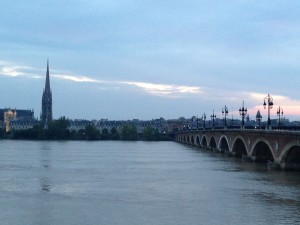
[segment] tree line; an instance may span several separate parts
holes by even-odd
[[[93,125],[87,125],[85,129],[81,129],[77,131],[68,129],[70,125],[70,121],[65,117],[61,117],[60,119],[51,121],[48,125],[48,127],[46,130],[43,123],[42,123],[30,129],[22,130],[14,130],[5,136],[11,139],[18,139],[41,140],[130,140],[134,141],[135,140],[156,141],[171,140],[167,135],[162,134],[156,129],[149,125],[145,128],[143,134],[138,134],[136,126],[130,124],[126,124],[122,126],[120,130],[114,127],[110,130],[104,128],[101,132]]]

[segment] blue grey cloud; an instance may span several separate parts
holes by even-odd
[[[251,97],[240,93],[272,93],[279,96],[286,96],[296,100],[300,98],[297,88],[299,70],[300,47],[299,42],[300,2],[279,0],[269,1],[216,0],[210,1],[199,0],[181,1],[134,0],[102,1],[89,0],[57,1],[35,1],[27,2],[23,1],[3,1],[0,10],[0,46],[1,60],[13,62],[17,65],[26,65],[32,68],[42,68],[38,71],[20,70],[24,73],[44,77],[43,65],[48,57],[52,69],[59,71],[67,71],[64,75],[83,74],[75,79],[87,78],[92,80],[117,81],[127,81],[133,87],[146,90],[145,85],[163,85],[159,87],[171,85],[174,90],[179,87],[206,87],[213,92],[204,97],[201,88],[201,98],[197,104],[193,95],[188,95],[184,101],[174,99],[167,104],[159,103],[167,101],[157,96],[142,95],[138,98],[133,98],[131,89],[121,89],[122,96],[129,96],[123,100],[130,105],[134,101],[138,106],[141,101],[153,101],[169,107],[163,107],[160,113],[174,117],[179,104],[183,104],[180,113],[189,115],[193,109],[186,105],[194,104],[203,111],[211,110],[214,105],[228,104],[229,99],[242,97],[251,101]],[[112,91],[103,86],[97,90],[102,93],[97,95],[99,99],[108,91],[119,96],[115,88],[121,84],[112,84]],[[85,91],[95,95],[95,91],[88,89],[85,85],[95,85],[91,82],[81,86],[76,84],[77,92]],[[114,114],[113,105],[117,98],[110,94],[111,104],[107,106]],[[138,115],[149,114],[141,108]],[[60,98],[55,104],[64,105]],[[4,70],[1,74],[17,72]],[[67,111],[60,107],[61,113],[67,113]],[[22,79],[19,75],[13,79]],[[64,79],[58,82],[70,82]],[[18,100],[11,104],[18,105]],[[39,109],[39,103],[34,107]],[[7,82],[7,78],[0,77]],[[83,110],[80,117],[84,117]],[[52,84],[57,85],[58,80]],[[96,102],[91,101],[90,106]],[[65,91],[69,89],[67,84]],[[90,104],[85,101],[84,105]]]

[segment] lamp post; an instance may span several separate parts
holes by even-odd
[[[228,109],[226,105],[225,106],[222,110],[222,115],[224,115],[224,127],[226,130],[227,126],[227,122],[226,117],[228,114]]]
[[[244,102],[243,100],[243,104],[242,108],[239,109],[239,113],[242,117],[242,129],[244,129],[245,122],[244,121],[245,117],[247,114],[247,108],[244,107]]]
[[[283,111],[282,107],[279,106],[278,111],[277,109],[277,114],[279,118],[278,123],[279,127],[281,124],[281,120],[280,120],[283,115]]]
[[[203,128],[205,131],[205,126],[206,114],[204,113],[202,117],[203,123]]]
[[[211,115],[212,125],[213,130],[214,128],[214,124],[216,116],[214,113],[214,109],[213,111],[213,114]]]
[[[273,107],[273,98],[268,94],[269,95],[264,98],[264,102],[263,105],[265,110],[266,106],[268,106],[268,118],[267,125],[268,129],[271,129],[271,124],[270,115],[270,111]],[[267,99],[267,104],[266,102]]]

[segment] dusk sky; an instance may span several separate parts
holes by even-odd
[[[213,111],[221,118],[222,108],[227,104],[230,117],[240,118],[238,111],[244,100],[251,119],[260,108],[264,121],[267,117],[267,110],[263,108],[264,97],[269,93],[275,99],[271,117],[276,119],[276,111],[279,106],[283,108],[285,116],[291,120],[300,120],[300,0],[271,0],[267,1],[245,0],[164,0],[96,0],[8,1],[0,0],[0,79],[1,85],[0,108],[34,109],[36,118],[40,116],[42,94],[45,83],[46,66],[49,59],[54,118],[65,116],[71,119],[96,119],[107,118],[111,120],[164,118],[169,119],[183,117],[200,116],[204,113],[209,117]]]

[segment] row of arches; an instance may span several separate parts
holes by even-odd
[[[235,143],[232,150],[230,150],[229,143],[226,136],[222,136],[219,142],[219,144],[217,144],[216,138],[213,136],[208,139],[205,134],[200,138],[199,134],[195,137],[186,135],[188,136],[183,135],[185,136],[180,137],[178,141],[188,144],[194,145],[207,149],[213,150],[217,150],[221,152],[231,152],[236,153],[237,156],[247,155],[247,152],[245,144],[242,140],[238,138]]]
[[[300,170],[300,143],[293,143],[286,146],[281,153],[279,157],[276,157],[275,152],[272,147],[268,140],[262,138],[258,138],[253,145],[250,146],[246,144],[246,142],[243,137],[239,136],[235,137],[230,143],[226,135],[223,135],[218,139],[213,136],[208,137],[205,134],[201,136],[199,135],[188,135],[186,134],[177,136],[177,141],[207,149],[220,152],[225,152],[237,157],[246,157],[250,158],[256,162],[268,163],[270,164],[275,163],[282,168],[289,170]]]

